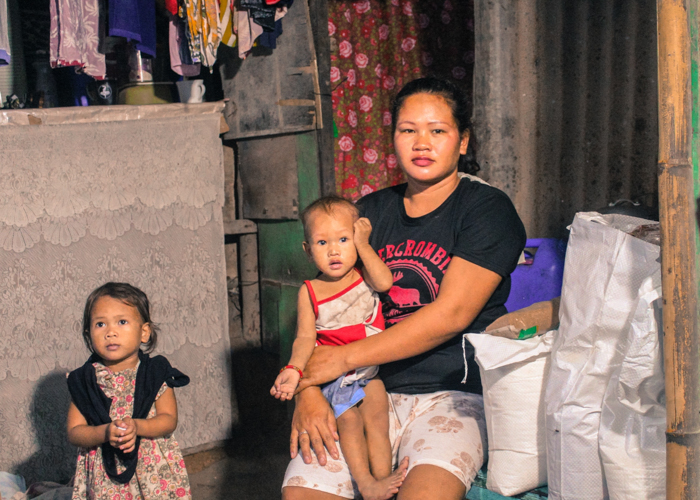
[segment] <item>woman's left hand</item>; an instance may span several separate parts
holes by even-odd
[[[310,386],[318,386],[322,384],[336,379],[345,373],[350,370],[343,355],[345,349],[341,346],[316,346],[310,359],[307,363],[304,370],[304,376],[301,380],[297,389],[296,393]]]

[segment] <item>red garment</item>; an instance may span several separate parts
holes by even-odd
[[[167,9],[170,13],[174,15],[178,15],[178,0],[165,0],[165,3],[166,11]]]
[[[356,310],[356,320],[349,324],[339,320],[342,313],[348,308],[360,303],[355,301],[362,296],[376,297],[375,293],[367,286],[361,276],[350,286],[338,293],[321,301],[317,300],[310,281],[305,282],[311,298],[317,322],[317,344],[322,345],[340,346],[368,337],[367,327],[373,333],[384,330],[385,324],[381,309],[381,303],[377,297],[369,302],[370,308]],[[344,303],[344,299],[350,301]],[[322,314],[318,315],[320,309]]]

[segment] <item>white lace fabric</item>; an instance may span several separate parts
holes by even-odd
[[[166,144],[147,143],[155,124],[165,128],[174,121],[159,118],[128,121],[128,133],[114,134],[114,129],[124,128],[124,122],[83,123],[66,125],[75,131],[71,134],[62,133],[63,127],[21,127],[7,126],[0,128],[0,146],[3,160],[0,164],[0,247],[6,251],[23,252],[42,239],[56,245],[67,246],[78,241],[88,233],[101,239],[113,240],[132,228],[154,236],[174,224],[193,231],[210,221],[223,204],[223,171],[210,168],[211,154],[202,155],[196,142],[203,133],[202,126],[209,121],[206,132],[218,135],[219,122],[206,113],[177,121],[179,129]],[[85,148],[85,136],[98,147]]]
[[[152,304],[153,320],[162,327],[156,352],[166,355],[173,365],[191,377],[191,385],[176,391],[179,409],[178,440],[184,449],[228,438],[233,417],[229,365],[228,317],[222,223],[223,189],[222,147],[219,137],[220,110],[210,106],[209,112],[189,113],[164,109],[166,120],[157,114],[133,120],[111,120],[32,126],[3,126],[0,120],[0,313],[3,319],[0,323],[0,470],[18,471],[29,480],[65,481],[73,474],[75,450],[65,440],[65,412],[70,399],[65,382],[66,373],[84,363],[89,354],[82,341],[81,322],[84,304],[89,292],[106,281],[127,281],[145,290]]]

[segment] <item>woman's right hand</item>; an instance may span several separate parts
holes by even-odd
[[[290,449],[291,457],[295,458],[300,450],[304,463],[308,464],[312,463],[312,449],[316,456],[320,466],[326,466],[326,449],[333,459],[339,459],[339,452],[336,444],[339,439],[335,417],[332,409],[318,387],[310,387],[297,394],[290,440]]]

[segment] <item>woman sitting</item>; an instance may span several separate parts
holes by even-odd
[[[338,437],[333,412],[318,386],[358,367],[381,364],[380,375],[388,391],[390,427],[395,465],[408,456],[410,467],[397,499],[443,500],[462,499],[484,461],[487,447],[480,378],[471,345],[462,346],[462,333],[479,332],[504,313],[510,289],[510,277],[526,242],[525,230],[508,196],[472,177],[461,178],[458,174],[459,162],[465,160],[469,138],[469,107],[463,94],[452,83],[434,78],[422,78],[409,83],[398,93],[393,108],[394,144],[398,162],[407,178],[407,183],[368,195],[358,202],[362,215],[372,223],[371,245],[393,273],[394,285],[386,295],[384,313],[387,329],[370,337],[341,347],[317,347],[305,370],[297,397],[290,444],[292,458],[283,483],[284,500],[359,498],[347,466],[336,443]]]

